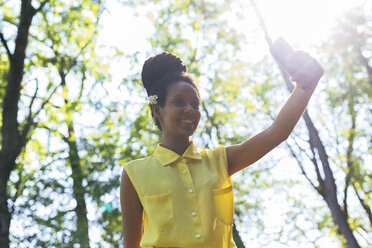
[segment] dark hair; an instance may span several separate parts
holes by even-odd
[[[194,87],[199,95],[198,89],[193,79],[187,72],[187,68],[179,57],[171,53],[167,52],[163,52],[146,60],[143,66],[141,75],[143,84],[147,92],[148,96],[154,95],[158,95],[157,104],[162,107],[165,105],[168,88],[173,84],[182,81],[188,83]],[[160,123],[155,116],[155,123],[158,128],[162,130]],[[154,115],[151,108],[151,113],[154,118]]]

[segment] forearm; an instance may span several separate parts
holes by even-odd
[[[270,126],[271,131],[277,138],[279,143],[287,139],[305,110],[311,96],[314,90],[315,89],[303,90],[299,87],[295,87],[295,88],[275,119],[271,127]]]

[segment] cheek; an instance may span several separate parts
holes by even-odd
[[[201,114],[198,110],[197,115],[197,124],[198,124],[201,118]]]

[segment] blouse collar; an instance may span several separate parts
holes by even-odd
[[[182,156],[171,150],[164,147],[159,144],[156,149],[154,153],[155,158],[159,161],[162,166],[166,166],[172,163],[177,160],[179,160],[183,158],[192,159],[196,159],[200,160],[201,159],[201,155],[198,151],[194,145],[192,141],[190,141],[190,143],[188,147]]]

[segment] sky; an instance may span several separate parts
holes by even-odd
[[[317,44],[326,39],[332,27],[334,27],[337,18],[347,10],[361,3],[365,5],[365,11],[371,10],[371,4],[366,0],[266,0],[258,0],[256,4],[262,15],[273,38],[282,36],[292,44],[297,44],[301,47],[305,48]],[[111,0],[108,5],[108,11],[105,12],[102,18],[102,29],[100,33],[100,40],[103,44],[115,46],[124,50],[129,53],[151,49],[146,39],[155,32],[151,22],[145,15],[134,15],[134,11],[128,6],[123,5]],[[247,8],[247,19],[256,20],[256,16],[252,15],[250,4],[246,4]],[[249,25],[243,21],[235,23],[243,27]],[[265,51],[266,47],[259,47]],[[260,51],[256,46],[256,50]]]
[[[260,0],[255,2],[262,15],[273,41],[280,36],[284,38],[297,50],[303,50],[309,53],[316,58],[317,51],[314,47],[326,39],[332,29],[335,25],[338,17],[343,14],[346,10],[364,3],[365,11],[372,10],[372,1],[361,0]],[[150,8],[143,7],[140,11],[134,11],[129,5],[121,4],[114,0],[108,0],[107,10],[103,14],[100,21],[101,25],[98,40],[98,47],[106,47],[96,51],[103,57],[111,52],[107,47],[113,47],[123,52],[127,55],[134,54],[138,57],[139,61],[145,61],[150,54],[153,55],[150,44],[148,40],[156,31],[148,16]],[[112,83],[114,88],[121,83],[122,79],[142,69],[140,63],[134,67],[127,60],[120,58],[113,58],[108,61],[110,73],[112,76]],[[263,36],[251,41],[243,47],[240,56],[246,58],[251,62],[257,61],[270,52],[262,32]],[[243,20],[235,16],[231,16],[231,20],[236,23],[237,30],[251,32],[253,28],[258,28],[258,23],[257,18],[249,1],[242,1],[247,14]],[[121,95],[114,95],[119,91],[114,91],[111,97],[116,98],[124,97]],[[146,99],[137,99],[139,103],[144,103]],[[131,96],[131,100],[136,99]]]
[[[282,37],[288,41],[296,50],[303,50],[309,53],[316,58],[317,51],[314,47],[327,39],[339,16],[343,14],[346,10],[363,3],[365,11],[372,10],[372,1],[360,0],[258,0],[256,4],[266,23],[269,32],[273,41],[278,37]],[[145,61],[151,52],[151,46],[148,40],[156,31],[152,23],[148,17],[148,12],[149,8],[144,8],[136,13],[130,6],[121,4],[114,0],[108,0],[107,10],[103,14],[101,18],[101,28],[99,33],[98,44],[107,48],[96,51],[105,56],[108,52],[107,47],[114,47],[122,51],[126,54],[136,54],[139,60]],[[252,40],[242,48],[241,56],[248,59],[251,62],[257,61],[270,52],[262,32],[262,37]],[[244,4],[246,13],[245,19],[240,19],[235,16],[231,16],[231,20],[236,23],[236,29],[249,32],[254,28],[258,28],[257,18],[249,2],[241,0]],[[110,59],[109,66],[113,84],[119,84],[124,77],[133,73],[124,68],[132,68],[126,59]],[[131,69],[140,72],[142,68],[139,66]]]

